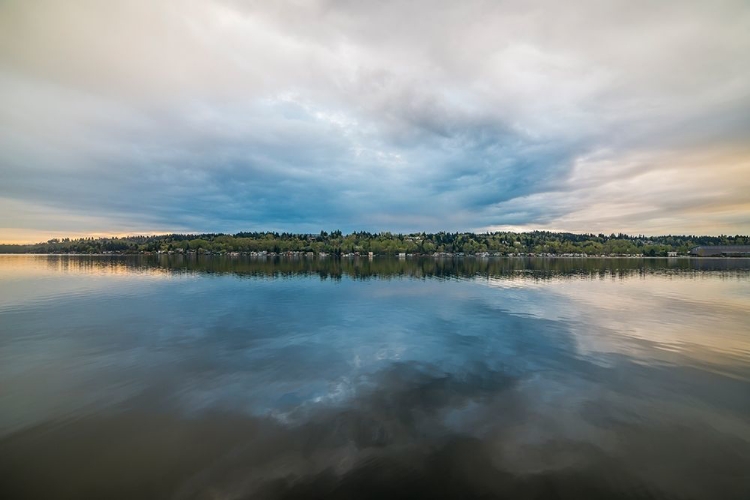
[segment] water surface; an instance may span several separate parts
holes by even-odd
[[[0,256],[0,497],[5,498],[633,498],[748,499],[750,491],[750,261],[742,259],[569,259],[353,260],[148,257]]]

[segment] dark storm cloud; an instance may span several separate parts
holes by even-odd
[[[0,78],[2,113],[0,117],[0,224],[5,240],[78,225],[80,231],[279,229],[316,232],[322,228],[413,230],[492,228],[506,225],[577,230],[740,231],[750,228],[745,193],[750,186],[747,143],[750,136],[750,69],[741,63],[750,47],[750,13],[743,2],[600,3],[583,1],[575,3],[415,2],[408,3],[312,2],[300,4],[239,2],[130,2],[113,8],[97,2],[35,3],[9,1],[0,6]],[[713,210],[700,217],[673,202],[710,198]],[[716,171],[708,187],[700,175],[687,182],[695,170]],[[628,183],[627,193],[614,193],[618,183]],[[655,182],[676,187],[654,192]]]

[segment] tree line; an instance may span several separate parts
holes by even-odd
[[[62,238],[34,244],[0,244],[0,253],[82,253],[87,254],[110,253],[130,254],[164,252],[187,253],[241,253],[264,252],[280,254],[292,252],[339,255],[356,254],[396,255],[401,253],[427,255],[438,253],[471,255],[487,253],[493,255],[545,254],[626,255],[666,256],[668,252],[687,253],[696,246],[727,245],[750,245],[750,236],[698,236],[694,235],[636,236],[621,234],[585,234],[539,231],[521,233],[507,232],[472,233],[468,232],[451,232],[396,234],[389,232],[372,233],[364,231],[345,234],[336,230],[314,234],[263,232],[146,235],[109,238]]]

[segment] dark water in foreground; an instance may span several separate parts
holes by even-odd
[[[238,258],[141,258],[0,256],[0,498],[204,498],[219,499],[270,498],[601,498],[750,499],[750,260],[600,260],[326,261],[308,260],[269,262]]]

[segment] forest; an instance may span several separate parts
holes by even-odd
[[[618,255],[666,256],[668,252],[688,253],[690,249],[700,245],[750,245],[750,236],[705,236],[683,235],[652,236],[617,234],[584,234],[538,231],[520,233],[508,232],[475,233],[467,232],[451,232],[396,234],[389,232],[372,233],[363,231],[346,234],[336,230],[330,232],[322,231],[317,234],[258,232],[147,235],[105,238],[51,239],[47,242],[32,244],[0,244],[0,253],[36,253],[131,254],[164,252],[213,254],[236,253],[265,253],[272,254],[299,253],[327,254],[336,256],[372,253],[376,255],[395,255],[399,254],[430,255],[439,254],[464,255]]]

